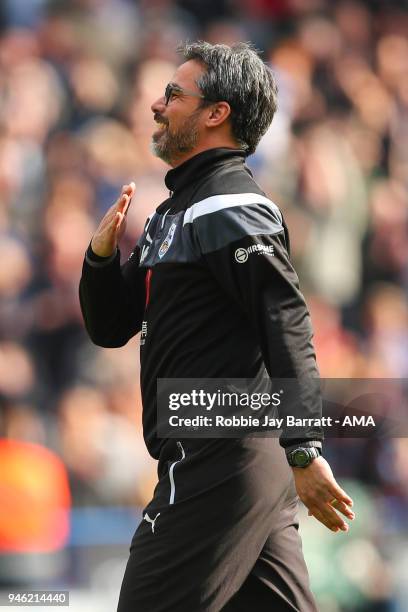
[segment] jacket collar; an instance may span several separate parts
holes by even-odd
[[[243,165],[247,154],[241,149],[215,148],[204,151],[189,159],[179,166],[167,172],[165,179],[165,183],[168,189],[173,192],[179,191],[192,182],[196,183],[212,169],[227,162],[235,163]]]

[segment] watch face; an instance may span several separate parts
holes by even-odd
[[[309,455],[306,451],[302,449],[299,449],[295,451],[294,456],[294,462],[296,466],[301,467],[308,465],[310,461]]]

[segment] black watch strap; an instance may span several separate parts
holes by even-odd
[[[307,448],[312,447],[317,448],[320,452],[321,455],[322,453],[322,441],[318,440],[302,440],[298,441],[294,441],[294,444],[286,445],[285,446],[285,451],[287,455],[292,451],[297,449],[298,448]]]

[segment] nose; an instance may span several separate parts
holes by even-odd
[[[151,109],[153,113],[162,113],[163,111],[166,107],[165,100],[164,96],[162,96],[156,100],[151,106]]]

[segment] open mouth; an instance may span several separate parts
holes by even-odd
[[[166,129],[168,125],[168,122],[161,116],[157,113],[154,116],[154,120],[157,125],[159,129],[159,131],[162,131]]]
[[[156,124],[157,128],[153,133],[152,136],[153,142],[157,142],[162,139],[162,138],[165,134],[169,124],[168,123],[161,115],[157,114],[154,115],[154,120]]]
[[[155,120],[157,127],[153,134],[153,140],[156,140],[160,138],[165,132],[168,126],[169,125],[165,122],[160,120],[155,119]]]

